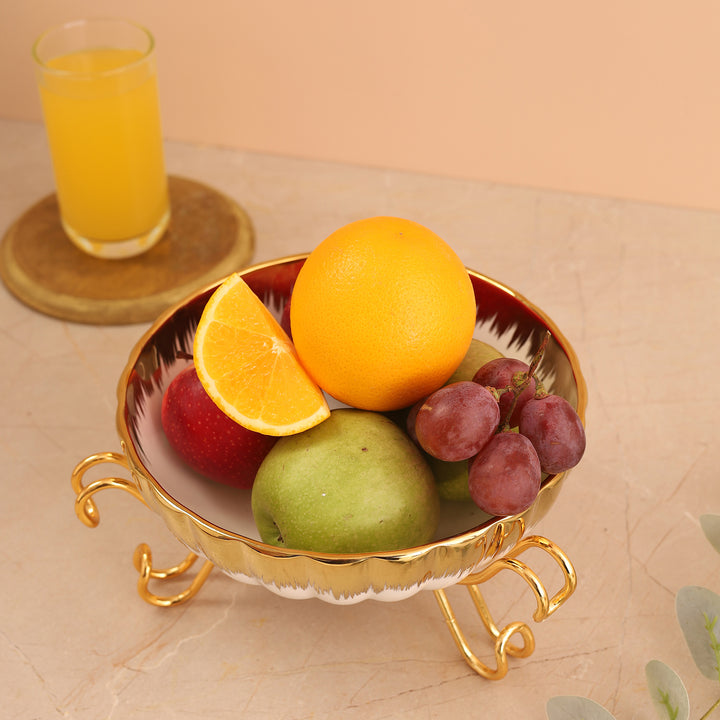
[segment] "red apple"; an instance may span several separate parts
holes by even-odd
[[[199,381],[194,366],[189,366],[170,383],[163,397],[161,411],[161,423],[169,443],[182,459],[197,472],[214,481],[241,488],[251,488],[259,466],[276,441],[275,437],[264,435],[242,427],[222,412],[211,399]]]

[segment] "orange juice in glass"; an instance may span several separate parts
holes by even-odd
[[[140,26],[121,20],[82,20],[51,29],[38,39],[33,49],[46,129],[52,158],[62,225],[72,241],[85,252],[101,258],[124,258],[147,251],[161,238],[169,222],[170,212],[163,148],[152,34]]]

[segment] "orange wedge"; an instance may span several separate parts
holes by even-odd
[[[203,312],[195,334],[193,356],[198,376],[207,393],[224,413],[244,427],[267,435],[280,436],[291,435],[313,427],[329,417],[330,411],[321,390],[308,376],[299,361],[292,343],[277,321],[238,273],[228,277],[211,296]]]

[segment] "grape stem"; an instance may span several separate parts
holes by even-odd
[[[513,414],[520,394],[526,389],[533,378],[542,360],[551,335],[548,329],[531,361],[527,372],[523,373],[518,373],[513,379],[513,383],[500,392],[513,392],[513,398],[503,419],[500,424],[498,431],[506,431],[510,429],[509,421]],[[537,388],[536,397],[541,397],[547,394],[539,380],[535,380]],[[522,379],[515,381],[519,375]]]
[[[542,359],[551,335],[550,331],[547,330],[543,339],[530,364],[527,374],[527,382],[529,383],[530,379],[533,378]]]

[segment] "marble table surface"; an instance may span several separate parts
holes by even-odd
[[[675,616],[675,594],[684,585],[702,585],[720,593],[720,557],[701,532],[700,515],[720,512],[720,372],[720,216],[712,212],[240,152],[168,142],[168,171],[207,183],[237,200],[248,211],[257,232],[255,262],[309,250],[335,228],[360,217],[387,214],[409,217],[431,227],[454,247],[466,265],[516,288],[549,314],[575,347],[588,385],[587,452],[537,531],[562,547],[578,573],[578,590],[549,620],[536,624],[530,618],[535,605],[521,580],[509,572],[497,576],[482,589],[499,622],[525,620],[533,627],[537,648],[528,659],[511,659],[507,677],[493,682],[477,676],[458,654],[431,591],[394,603],[370,601],[348,606],[285,598],[214,572],[193,601],[171,609],[156,608],[139,599],[131,553],[139,542],[148,542],[159,566],[171,566],[186,554],[159,518],[125,493],[106,493],[98,500],[103,520],[95,530],[81,524],[74,513],[70,474],[77,461],[92,453],[120,449],[114,421],[116,384],[130,350],[147,326],[92,326],[61,321],[32,311],[1,286],[0,463],[3,472],[0,508],[0,683],[4,718],[104,718],[348,718],[543,717],[549,697],[578,694],[599,702],[618,718],[655,718],[645,681],[645,663],[656,658],[674,667],[689,691],[693,717],[699,717],[720,695],[718,684],[702,676],[692,660]],[[37,124],[0,120],[0,226],[3,232],[26,209],[54,189],[43,128]],[[461,587],[448,592],[479,656],[491,664],[490,645]]]

